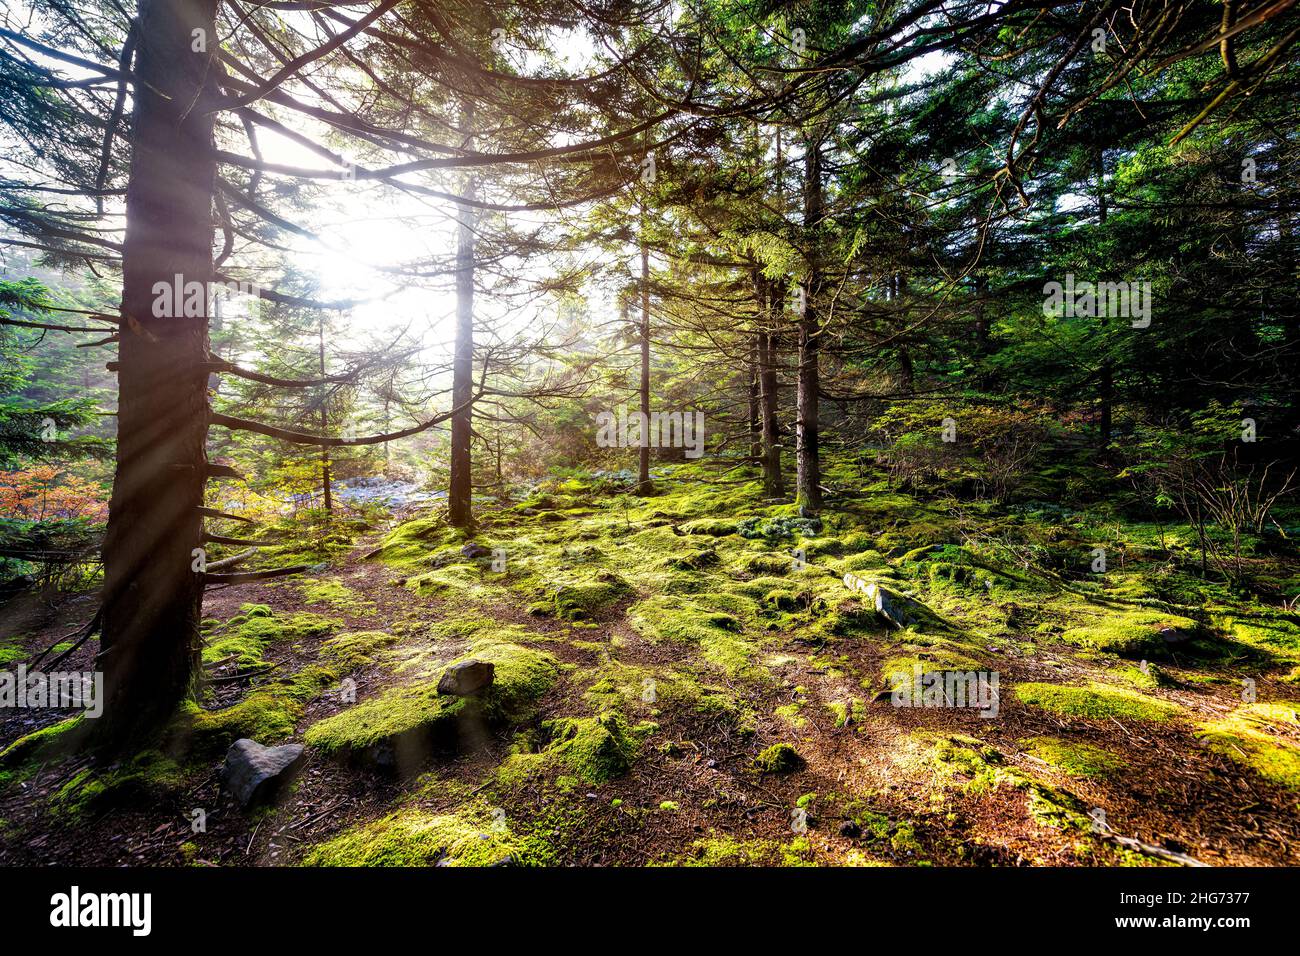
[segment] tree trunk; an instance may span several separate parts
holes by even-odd
[[[639,388],[643,430],[640,439],[637,495],[649,495],[652,490],[649,473],[650,451],[649,443],[650,401],[650,317],[649,262],[648,247],[642,242],[640,248],[641,276],[640,379]]]
[[[456,265],[457,320],[453,369],[452,406],[461,409],[451,418],[451,450],[448,504],[448,523],[455,527],[467,527],[473,524],[472,505],[471,445],[473,412],[470,402],[473,394],[475,241],[473,208],[461,204],[458,208],[458,235]],[[468,148],[473,142],[473,105],[467,101],[462,106],[462,124]],[[473,200],[476,192],[473,170],[465,174],[461,196]]]
[[[328,446],[321,446],[321,453],[323,506],[327,513],[332,513],[331,462]],[[325,328],[324,312],[319,317],[318,330],[319,371],[322,378],[326,377]],[[321,434],[326,435],[329,431],[328,414],[326,404],[328,395],[327,386],[324,386],[321,397],[320,416]]]
[[[805,141],[804,218],[803,222],[808,259],[807,276],[804,282],[804,307],[799,318],[799,360],[797,394],[797,459],[796,500],[801,508],[815,510],[821,507],[819,439],[819,353],[820,335],[817,300],[821,278],[817,235],[823,212],[821,144],[819,134],[815,130]]]
[[[103,743],[124,745],[167,720],[198,681],[203,581],[195,551],[201,544],[209,406],[207,396],[208,318],[155,314],[156,284],[201,283],[208,290],[213,270],[214,121],[217,37],[214,26],[217,0],[140,0],[132,154],[126,206],[115,477],[103,550],[105,573],[100,661],[104,672],[105,709],[95,729]],[[194,52],[199,36],[206,52]]]
[[[1113,425],[1114,365],[1108,355],[1103,361],[1099,377],[1098,395],[1099,401],[1099,449],[1102,455],[1106,454],[1111,441]],[[1105,225],[1108,217],[1108,209],[1105,192],[1104,149],[1099,147],[1095,150],[1094,161],[1096,180],[1099,225]],[[1099,322],[1103,336],[1102,348],[1106,347],[1104,332],[1106,317],[1101,315]]]
[[[759,402],[761,411],[763,476],[765,493],[768,497],[783,497],[784,485],[781,470],[777,399],[776,346],[774,312],[779,301],[776,288],[756,277],[755,284],[759,307],[760,325],[758,340],[759,362]]]
[[[748,428],[750,440],[749,457],[756,462],[762,460],[762,430],[760,416],[760,392],[761,342],[762,332],[755,331],[752,339],[748,364],[749,379],[748,386]]]

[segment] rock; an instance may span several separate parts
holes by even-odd
[[[862,595],[874,608],[877,613],[900,629],[911,625],[925,622],[934,618],[935,614],[919,602],[888,589],[876,582],[868,581],[850,572],[844,575],[843,582],[848,588]]]
[[[1191,639],[1192,635],[1186,632],[1173,627],[1163,627],[1158,633],[1167,645],[1174,645],[1183,643]]]
[[[463,697],[475,695],[490,686],[494,679],[495,666],[489,662],[472,659],[451,665],[443,672],[437,688],[438,694]]]
[[[465,544],[460,550],[463,556],[471,560],[492,555],[491,549],[473,542]]]
[[[304,756],[304,747],[298,743],[274,747],[267,747],[245,737],[234,742],[227,753],[221,773],[221,781],[224,788],[234,795],[243,807],[247,808],[271,799],[277,790],[296,775]]]
[[[860,826],[854,820],[846,820],[841,823],[839,830],[840,835],[849,838],[857,838],[861,832]]]

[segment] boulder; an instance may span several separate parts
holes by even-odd
[[[221,784],[246,808],[270,800],[279,788],[292,779],[301,765],[304,755],[303,745],[291,744],[275,747],[267,747],[245,737],[234,742],[227,753],[221,773]]]
[[[461,552],[464,557],[473,560],[478,558],[491,556],[492,552],[488,547],[472,542],[466,544],[461,548]]]
[[[475,695],[490,686],[494,679],[494,663],[471,659],[450,665],[442,674],[437,689],[439,695],[464,697]]]
[[[941,618],[921,602],[885,587],[877,581],[869,581],[850,572],[844,578],[844,587],[861,595],[864,600],[873,607],[879,616],[899,628],[923,624],[933,630],[950,630]]]

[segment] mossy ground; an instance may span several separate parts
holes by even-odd
[[[933,502],[899,492],[872,470],[832,459],[826,472],[837,492],[818,518],[803,516],[792,502],[767,502],[756,473],[739,467],[722,478],[706,464],[675,465],[656,474],[655,494],[638,500],[582,475],[544,483],[530,494],[481,509],[474,531],[451,529],[434,509],[407,515],[384,530],[347,527],[323,534],[326,567],[306,579],[234,587],[211,595],[204,632],[209,689],[181,713],[157,748],[105,767],[65,757],[75,723],[21,727],[0,759],[0,860],[22,860],[23,845],[54,825],[92,828],[77,861],[116,862],[109,827],[135,827],[150,859],[189,866],[232,861],[323,865],[660,864],[688,866],[1150,864],[1091,833],[1088,812],[1103,808],[1116,832],[1175,842],[1208,863],[1297,863],[1296,819],[1300,623],[1266,587],[1248,595],[1196,574],[1191,535],[1105,512],[1070,512],[1055,505]],[[186,813],[220,804],[213,780],[224,750],[238,737],[307,744],[308,772],[276,805],[251,816],[227,806],[205,834],[191,832]],[[959,709],[892,706],[890,674],[998,672],[1001,704],[994,715]],[[842,579],[847,572],[879,582],[925,608],[910,628],[882,621]],[[446,666],[472,657],[495,664],[494,686],[474,699],[440,697],[436,684]],[[1220,823],[1243,798],[1241,786],[1270,837],[1246,836]],[[1115,572],[1091,574],[1088,555],[1104,544]],[[1279,557],[1270,575],[1295,580],[1294,559]],[[1245,681],[1258,690],[1257,702],[1240,700]],[[27,638],[0,647],[31,652]]]

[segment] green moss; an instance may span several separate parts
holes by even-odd
[[[900,757],[900,763],[907,769],[927,775],[933,783],[943,786],[954,786],[973,793],[984,792],[1002,782],[1004,760],[1000,751],[976,738],[958,734],[943,734],[920,731],[912,734],[904,741],[904,752]]]
[[[188,750],[196,756],[215,756],[221,754],[237,739],[248,738],[263,744],[271,744],[292,735],[304,709],[302,704],[289,695],[266,690],[257,690],[232,706],[218,710],[205,710],[192,701],[183,705],[168,734],[174,745]]]
[[[22,645],[16,642],[16,639],[7,639],[0,642],[0,666],[4,666],[14,662],[22,660],[29,656],[28,653]]]
[[[771,746],[762,751],[754,760],[755,768],[764,773],[787,773],[799,769],[804,762],[794,747],[787,743],[779,743]]]
[[[1032,779],[1022,777],[1012,783],[1027,793],[1029,815],[1040,825],[1064,831],[1088,831],[1091,827],[1091,819],[1087,816],[1085,804],[1069,792]]]
[[[1120,678],[1130,684],[1137,687],[1150,690],[1173,687],[1177,686],[1177,682],[1157,665],[1148,663],[1145,669],[1128,666],[1116,669],[1113,673]]]
[[[379,547],[371,555],[393,565],[412,565],[418,563],[433,551],[463,541],[465,536],[462,531],[449,527],[441,515],[422,517],[404,522],[384,536]]]
[[[313,725],[306,731],[305,742],[329,753],[359,754],[377,747],[391,747],[412,753],[452,739],[459,718],[492,722],[518,721],[528,716],[537,700],[554,685],[560,671],[553,655],[517,644],[507,639],[517,633],[508,629],[485,627],[475,630],[466,658],[470,657],[494,663],[494,683],[477,699],[439,697],[436,680],[431,678],[416,684],[391,689],[376,698],[358,704]]]
[[[981,671],[984,665],[962,653],[942,639],[936,639],[936,643],[931,647],[917,648],[911,645],[904,645],[904,650],[913,652],[893,655],[884,660],[880,669],[880,675],[885,685],[891,690],[907,691],[913,686],[918,669],[920,674]]]
[[[1083,778],[1105,778],[1123,769],[1126,765],[1122,759],[1109,751],[1083,743],[1069,742],[1051,737],[1039,737],[1026,742],[1025,748],[1028,753],[1050,765],[1072,776]]]
[[[781,719],[793,729],[798,730],[804,730],[809,724],[809,720],[800,713],[806,702],[801,698],[784,705],[778,706],[774,711],[775,716]]]
[[[489,866],[509,862],[520,851],[520,845],[503,819],[495,819],[483,808],[463,808],[455,814],[433,814],[417,808],[405,808],[378,820],[348,830],[308,851],[303,860],[303,865],[360,867],[365,866]]]
[[[345,751],[358,753],[383,744],[393,744],[406,738],[417,736],[437,737],[443,723],[452,719],[464,709],[465,699],[438,696],[435,681],[387,690],[377,697],[355,705],[312,725],[303,736],[307,744],[331,754]]]
[[[928,771],[935,783],[943,787],[955,787],[966,793],[979,794],[1002,788],[1013,788],[1027,794],[1026,812],[1038,824],[1064,830],[1085,830],[1089,826],[1084,806],[1074,795],[1037,780],[1006,764],[1000,751],[980,740],[962,735],[949,735],[921,732],[911,735],[910,742],[920,748],[918,754],[904,758],[904,765]]]
[[[1293,702],[1266,703],[1259,702],[1240,707],[1224,719],[1203,724],[1196,734],[1211,749],[1248,768],[1269,782],[1300,791],[1300,748],[1294,742],[1300,734],[1300,708]]]
[[[46,726],[17,739],[0,753],[0,768],[12,769],[37,761],[42,761],[71,752],[79,744],[90,727],[84,717],[78,716]]]
[[[739,569],[745,573],[762,576],[784,574],[792,570],[794,560],[793,555],[770,552],[763,552],[743,555],[738,564]]]
[[[377,662],[383,649],[397,642],[397,638],[390,634],[380,631],[344,632],[321,643],[319,659],[322,663],[336,668],[342,673]]]
[[[610,713],[590,718],[559,718],[544,725],[544,731],[550,735],[551,741],[544,753],[558,761],[587,783],[598,785],[623,775],[629,770],[637,752],[637,742],[619,715]]]
[[[128,762],[102,770],[91,768],[81,770],[55,792],[50,799],[50,810],[76,820],[119,808],[153,804],[178,790],[185,781],[185,775],[180,765],[157,751],[146,751],[135,756]]]
[[[841,539],[834,537],[814,537],[802,541],[799,546],[804,552],[806,557],[810,559],[817,559],[841,556],[846,550],[845,544]]]
[[[850,698],[833,700],[827,703],[826,706],[833,718],[836,727],[845,727],[862,722],[866,716],[866,710],[864,702],[855,696]]]
[[[553,599],[555,613],[560,618],[577,621],[586,620],[615,604],[631,592],[631,587],[625,579],[611,572],[601,572],[591,579],[561,585],[555,592]]]
[[[1196,622],[1186,617],[1154,611],[1138,610],[1119,612],[1106,612],[1082,606],[1072,609],[1071,617],[1076,619],[1081,616],[1092,619],[1087,623],[1066,628],[1061,635],[1062,640],[1086,648],[1128,656],[1160,655],[1165,653],[1168,645],[1160,631],[1169,629],[1189,634],[1197,629]]]
[[[497,782],[509,788],[541,777],[550,778],[563,789],[572,789],[579,784],[598,785],[625,775],[634,762],[643,740],[657,730],[658,724],[646,723],[629,728],[620,714],[607,712],[594,717],[564,717],[544,722],[540,729],[543,745],[539,748],[536,734],[520,734],[510,757],[497,769]]]
[[[811,846],[806,839],[796,839],[786,843],[770,840],[742,840],[729,836],[718,836],[694,841],[681,855],[663,862],[658,865],[685,867],[708,867],[813,866]]]
[[[720,564],[721,560],[716,550],[712,548],[704,548],[696,550],[686,550],[675,554],[663,560],[663,566],[671,570],[690,571],[699,571],[715,567]]]
[[[731,676],[757,675],[761,669],[752,662],[758,647],[742,635],[743,625],[734,615],[719,611],[711,611],[692,601],[670,596],[659,595],[633,605],[627,612],[628,623],[641,635],[651,641],[671,641],[677,643],[698,645],[706,660]]]
[[[307,578],[297,582],[306,603],[325,604],[340,610],[349,610],[354,613],[374,607],[373,603],[364,599],[358,592],[336,580],[328,579],[315,579]]]
[[[1095,683],[1088,687],[1082,687],[1040,683],[1021,683],[1015,687],[1016,697],[1025,704],[1068,716],[1100,720],[1112,718],[1157,721],[1168,720],[1181,711],[1177,706],[1128,690]]]
[[[875,550],[868,550],[863,552],[849,555],[841,559],[837,566],[841,572],[884,569],[888,564],[884,556]]]
[[[679,529],[690,535],[704,535],[718,537],[727,536],[737,533],[737,521],[729,519],[701,518],[684,523]]]
[[[277,615],[264,605],[244,604],[239,615],[210,629],[206,636],[202,659],[205,664],[213,664],[231,659],[238,669],[249,669],[264,665],[264,653],[271,644],[285,642],[292,643],[323,636],[339,626],[336,621],[316,614],[304,613]]]

